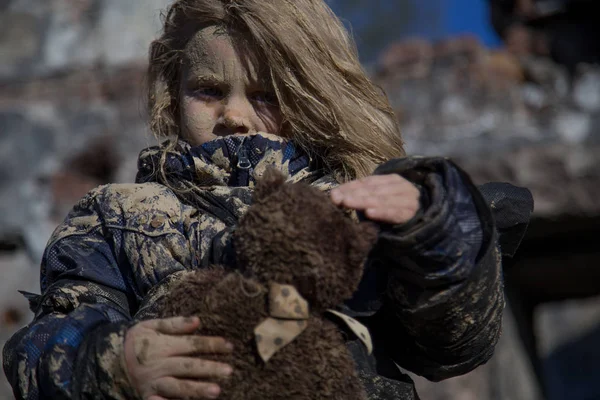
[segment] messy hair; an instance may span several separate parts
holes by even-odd
[[[179,116],[179,92],[182,66],[184,61],[183,51],[187,43],[199,29],[210,26],[220,27],[250,43],[259,60],[263,60],[280,107],[283,118],[284,136],[288,136],[314,157],[341,182],[370,175],[379,163],[405,155],[397,121],[384,93],[369,80],[359,61],[355,45],[342,24],[323,0],[175,0],[164,16],[164,29],[161,36],[151,44],[149,57],[148,90],[148,102],[151,129],[155,136],[176,138],[180,135]]]

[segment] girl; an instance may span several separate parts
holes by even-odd
[[[397,364],[435,381],[468,372],[489,359],[499,335],[503,300],[497,239],[490,210],[466,175],[448,160],[404,157],[399,130],[386,97],[365,77],[349,35],[322,0],[176,0],[166,15],[162,36],[151,44],[148,99],[152,132],[169,140],[140,154],[137,184],[100,186],[83,198],[49,240],[41,268],[42,296],[29,296],[36,318],[9,341],[4,350],[4,366],[17,398],[100,398],[129,399],[218,398],[220,389],[215,382],[235,372],[229,366],[210,361],[210,354],[235,351],[224,338],[194,336],[202,322],[195,318],[153,319],[153,305],[167,282],[177,279],[178,273],[217,263],[236,268],[231,241],[237,222],[251,204],[252,186],[268,165],[285,172],[293,182],[305,181],[331,192],[331,201],[381,225],[380,238],[368,261],[363,282],[355,297],[341,308],[348,314],[360,318],[370,328],[377,351],[370,357],[352,338],[347,340],[360,376],[371,399],[417,399],[411,380],[399,372]]]

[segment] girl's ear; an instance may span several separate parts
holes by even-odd
[[[282,185],[283,186],[286,180],[286,176],[282,173],[274,168],[267,168],[262,176],[258,181],[254,193],[254,201],[262,200],[279,189]]]

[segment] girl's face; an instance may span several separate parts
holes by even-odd
[[[208,27],[197,32],[185,49],[185,62],[183,67],[180,91],[180,122],[182,130],[182,138],[193,145],[200,145],[221,136],[232,135],[246,135],[260,132],[279,134],[282,118],[275,94],[270,86],[268,73],[259,68],[259,64],[251,52],[239,51],[234,45],[230,36],[219,31],[214,27]]]

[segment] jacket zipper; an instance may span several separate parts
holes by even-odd
[[[236,166],[240,169],[245,170],[249,170],[251,167],[251,163],[249,159],[248,152],[248,151],[243,145],[244,141],[242,143],[238,149],[237,156],[238,161]]]
[[[250,172],[252,165],[249,157],[248,150],[244,146],[246,139],[244,138],[240,144],[236,152],[237,160],[237,186],[248,186],[249,182]]]

